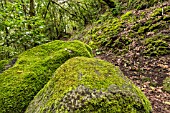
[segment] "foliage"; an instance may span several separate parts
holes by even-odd
[[[45,31],[45,22],[41,17],[37,16],[32,17],[25,15],[20,4],[22,3],[18,1],[16,3],[12,3],[8,2],[7,3],[3,9],[1,9],[0,16],[0,41],[1,46],[4,46],[1,49],[1,55],[4,56],[3,59],[12,57],[13,56],[16,54],[35,46],[39,45],[40,44],[48,42],[48,39],[46,38]],[[9,55],[5,53],[9,53],[11,55]],[[14,50],[16,51],[13,51]]]
[[[70,0],[63,3],[60,3],[53,0],[39,1],[41,0],[33,0],[31,1],[35,3],[29,4],[29,0],[24,1],[20,0],[18,0],[11,2],[9,1],[5,2],[1,2],[0,15],[0,45],[5,47],[1,50],[1,55],[4,56],[3,59],[9,58],[15,56],[15,55],[38,45],[64,37],[69,37],[72,32],[77,29],[80,29],[96,20],[100,14],[104,12],[106,8],[106,4],[105,6],[104,3],[99,0],[83,0],[79,1],[75,0]],[[31,4],[32,6],[33,4],[32,9],[31,8]]]
[[[75,31],[79,31],[86,26],[91,24],[96,21],[100,20],[102,14],[106,12],[110,12],[113,14],[107,16],[113,16],[117,15],[122,14],[122,10],[127,9],[141,9],[146,8],[152,6],[157,3],[162,2],[167,0],[152,0],[148,1],[142,0],[70,0],[62,2],[58,2],[54,0],[43,0],[45,1],[37,0],[30,0],[22,1],[24,0],[7,1],[5,0],[1,2],[0,9],[0,45],[5,47],[1,50],[0,56],[4,56],[3,59],[10,58],[26,50],[41,44],[58,39],[64,38],[69,38]],[[169,17],[165,17],[164,20],[168,20]],[[145,28],[140,31],[145,30]]]

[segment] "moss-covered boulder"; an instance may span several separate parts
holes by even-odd
[[[76,57],[69,60],[59,67],[52,78],[45,86],[35,97],[28,107],[25,113],[61,113],[65,112],[78,113],[114,113],[151,113],[151,106],[149,101],[139,88],[138,88],[126,77],[122,73],[119,68],[107,62],[98,59],[81,57]]]
[[[163,82],[163,89],[168,92],[170,93],[170,77],[167,77]]]
[[[8,60],[1,60],[0,63],[0,73],[2,73],[5,69],[5,65],[8,64]]]
[[[91,57],[92,53],[90,47],[79,41],[63,42],[65,41],[55,41],[48,43],[31,49],[19,55],[17,61],[13,67],[12,67],[0,74],[0,113],[23,113],[30,102],[33,98],[38,92],[48,81],[51,77],[57,68],[67,60],[70,58],[77,56],[82,56]]]

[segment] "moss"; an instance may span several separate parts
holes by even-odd
[[[135,31],[139,31],[137,30],[143,25],[140,23],[136,23],[138,24],[133,25],[131,29]]]
[[[115,42],[112,42],[117,39],[115,39],[121,28],[119,27],[123,24],[116,18],[114,19],[108,20],[104,23],[100,25],[95,27],[90,31],[88,33],[89,36],[91,36],[94,43],[95,44],[99,46],[106,46],[106,47],[111,45]]]
[[[167,77],[163,82],[163,89],[168,92],[170,93],[170,77]]]
[[[6,64],[7,65],[9,61],[7,60],[1,60],[0,63],[0,73],[2,73],[5,69]]]
[[[154,24],[149,27],[149,31],[153,31],[155,29],[160,29],[162,27],[161,24],[162,23],[158,23]]]
[[[29,103],[40,89],[44,86],[51,77],[54,71],[62,64],[67,60],[70,58],[77,56],[82,56],[91,57],[92,52],[90,47],[79,41],[63,42],[65,41],[55,41],[48,43],[31,49],[19,55],[17,61],[13,67],[0,74],[0,105],[1,113],[23,113]]]
[[[124,113],[128,112],[133,113],[151,113],[151,106],[149,101],[143,93],[126,77],[122,73],[119,68],[107,62],[98,59],[81,57],[76,57],[69,60],[59,67],[56,71],[53,77],[45,86],[35,97],[34,99],[29,105],[25,113],[40,113],[55,112],[60,113],[66,112],[83,113],[87,113],[91,112],[96,113],[103,113],[107,112],[108,113],[115,112],[115,113],[119,112]]]
[[[146,39],[151,38],[150,36],[153,36],[159,34],[167,34],[169,33],[168,28],[169,30],[169,20],[170,10],[169,6],[164,5],[163,8],[163,16],[162,13],[162,8],[156,8],[158,7],[148,9],[141,11],[129,11],[124,14],[119,16],[120,17],[114,17],[107,11],[106,13],[102,14],[96,22],[96,23],[92,25],[90,29],[87,29],[90,27],[88,27],[79,34],[81,35],[77,38],[89,43],[94,48],[102,48],[106,50],[113,50],[114,54],[119,55],[120,53],[124,54],[128,52],[128,45],[129,45],[134,41],[142,41]],[[169,50],[167,47],[167,43],[168,45],[170,43],[166,41],[161,39],[162,40],[156,41],[156,40],[151,44],[142,45],[148,49],[145,51],[145,55],[152,55],[154,56],[167,54]],[[125,2],[121,0],[122,6],[124,2],[127,6],[127,2],[129,5],[129,7],[135,7],[135,8],[139,5],[136,3],[141,3],[148,7],[158,2],[159,1],[144,1],[146,2],[140,1],[134,1],[130,0]],[[155,45],[164,45],[166,42],[166,47],[165,48],[161,46],[156,47]],[[132,5],[136,4],[136,6]],[[167,48],[168,50],[164,50]],[[153,17],[151,16],[154,15]],[[82,34],[83,31],[83,36]]]
[[[170,12],[170,6],[167,6],[163,8],[158,8],[153,12],[151,16],[153,17],[160,16],[161,16],[165,14],[168,12]]]
[[[149,26],[143,26],[138,29],[138,33],[141,34],[145,33],[149,30]]]
[[[152,14],[151,16],[153,17],[158,16],[162,16],[163,10],[162,8],[157,8]]]
[[[170,16],[168,15],[167,15],[163,17],[163,20],[166,21],[170,20]]]
[[[18,58],[10,58],[12,59],[1,60],[0,63],[0,73],[1,73],[6,70],[10,68],[16,63],[17,59]]]
[[[121,19],[124,20],[130,19],[133,14],[132,15],[132,11],[129,11],[127,12],[121,16]]]
[[[114,53],[118,54],[117,52],[121,51],[120,50],[120,49],[124,49],[133,41],[130,38],[123,36],[120,37],[118,36],[121,31],[124,27],[122,26],[123,22],[124,21],[121,21],[117,18],[113,18],[115,19],[109,19],[105,22],[100,25],[96,26],[91,29],[92,30],[87,33],[85,37],[89,37],[85,39],[91,39],[93,40],[88,42],[94,42],[89,45],[94,44],[91,46],[95,47],[99,46],[101,47],[105,46],[103,47],[110,48],[114,48]],[[125,54],[125,51],[124,52]]]
[[[168,43],[170,38],[167,34],[167,36],[165,35],[159,35],[157,36],[153,36],[155,37],[148,38],[144,41],[144,45],[146,46],[144,53],[146,55],[151,56],[155,56],[166,55],[170,53],[170,48]]]

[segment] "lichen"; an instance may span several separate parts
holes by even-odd
[[[54,41],[49,43],[38,46],[27,51],[19,55],[17,61],[13,67],[12,67],[0,74],[0,107],[1,113],[23,113],[29,103],[38,92],[48,81],[57,68],[67,60],[70,58],[77,56],[81,56],[92,57],[92,53],[91,48],[87,45],[79,41],[72,41],[68,42],[60,41]]]
[[[115,113],[119,112],[124,113],[128,112],[133,113],[151,113],[151,106],[149,101],[143,93],[126,77],[122,73],[119,68],[105,61],[93,58],[76,57],[69,60],[59,67],[56,71],[53,77],[45,86],[35,97],[29,105],[25,113],[48,113],[46,112],[55,113],[65,113],[69,112],[80,113],[86,113],[90,112],[97,113],[103,113],[107,112],[108,113],[115,112]]]

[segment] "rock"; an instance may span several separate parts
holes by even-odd
[[[170,93],[170,77],[166,77],[166,78],[163,82],[163,89],[168,92]]]
[[[152,108],[149,101],[139,88],[134,85],[128,78],[123,75],[119,68],[109,63],[102,60],[91,58],[80,57],[76,57],[69,60],[59,67],[56,71],[53,77],[45,86],[34,98],[29,105],[25,113],[63,113],[67,112],[72,113],[87,113],[91,112],[96,113],[110,113],[114,111],[116,113],[120,112],[121,113],[150,113]]]
[[[79,41],[63,42],[65,41],[55,41],[39,46],[35,47],[19,55],[16,62],[13,67],[12,67],[0,74],[0,113],[23,113],[30,102],[33,98],[43,87],[48,81],[51,77],[57,68],[67,60],[72,57],[79,56],[92,57],[92,53],[91,48],[87,45]]]

